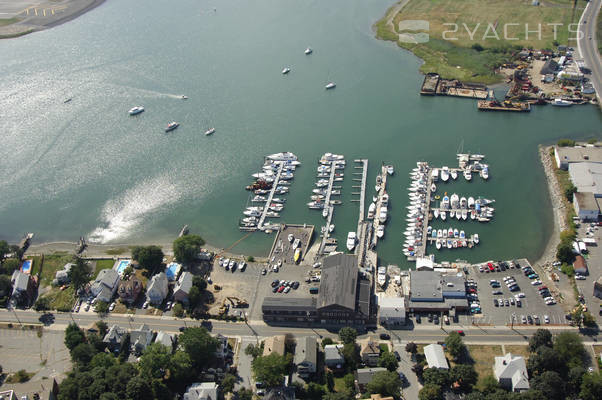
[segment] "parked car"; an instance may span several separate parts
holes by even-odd
[[[497,291],[492,291],[492,294],[495,295],[501,295],[504,293],[500,290],[495,290]]]
[[[399,361],[401,360],[400,353],[399,355],[398,351],[394,351],[394,354],[397,360]]]
[[[390,339],[390,335],[386,333],[381,333],[379,336],[381,340],[388,340]]]
[[[548,315],[544,315],[544,320],[545,324],[549,324],[550,323],[550,319]]]
[[[582,275],[575,275],[575,279],[578,280],[586,280],[586,277]]]
[[[114,302],[112,302],[109,307],[109,311],[113,311],[115,309],[116,303]]]
[[[493,303],[495,307],[499,307],[499,303],[497,299],[493,299]]]

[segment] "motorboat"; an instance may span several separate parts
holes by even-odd
[[[282,70],[282,74],[286,75],[287,74],[292,70],[288,67],[286,67]]]
[[[454,180],[456,180],[458,176],[458,174],[456,170],[451,170],[450,173],[451,178]]]
[[[448,239],[447,242],[447,248],[450,249],[452,248],[452,241]]]
[[[465,169],[463,173],[464,177],[466,181],[471,181],[472,177],[471,171],[469,169]]]
[[[465,236],[465,231],[463,230],[462,229],[459,233],[459,237],[462,239],[463,239],[467,236]]]
[[[480,173],[481,177],[485,180],[487,180],[489,176],[488,173],[488,167],[484,167],[481,171]]]
[[[449,213],[450,218],[453,218],[451,219],[455,218],[456,213],[455,210],[451,210]]]
[[[379,185],[375,185],[375,190],[376,192],[380,192],[381,186]]]
[[[280,217],[280,216],[279,212],[273,211],[267,211],[265,215],[268,217],[276,218]]]
[[[475,220],[477,216],[477,214],[475,210],[471,210],[471,212],[470,216],[471,220]]]
[[[574,104],[572,102],[561,98],[555,98],[552,102],[551,104],[554,106],[560,106],[564,107],[571,106]]]
[[[383,206],[387,207],[388,205],[389,195],[386,193],[385,192],[381,198],[381,206]]]
[[[389,175],[393,175],[394,173],[394,169],[393,165],[387,165],[386,168],[387,172]]]
[[[433,212],[434,217],[435,219],[439,218],[439,214],[440,214],[438,209],[435,209]]]
[[[448,236],[448,231],[445,229],[442,230],[442,236],[440,237],[447,238]]]
[[[334,89],[336,86],[337,85],[333,82],[329,82],[325,87],[327,90],[332,89]]]
[[[453,240],[452,242],[453,248],[457,248],[458,246],[458,242],[457,240]]]
[[[335,228],[335,224],[331,224],[328,228],[328,232],[330,233],[334,232]]]
[[[281,153],[276,153],[269,155],[266,157],[268,160],[277,161],[284,161],[291,162],[292,165],[299,165],[293,163],[297,161],[297,156],[294,154],[290,152],[279,152]]]
[[[459,196],[455,193],[451,195],[450,200],[450,204],[452,209],[457,209],[459,204]]]
[[[431,175],[431,179],[433,182],[437,182],[439,179],[439,169],[436,168],[432,170]]]
[[[340,162],[344,162],[344,157],[343,155],[327,152],[321,157],[320,162],[324,162],[328,163],[336,161]]]
[[[179,123],[173,121],[169,123],[165,129],[165,132],[169,132],[174,130],[179,127]]]
[[[267,198],[265,196],[257,195],[253,197],[252,202],[266,202],[267,200]]]
[[[445,211],[441,211],[440,213],[440,217],[442,221],[445,221],[447,217],[446,214],[446,212]]]
[[[459,210],[457,211],[456,212],[456,219],[459,220],[462,218],[461,211]]]
[[[329,207],[325,206],[323,209],[322,213],[322,217],[325,218],[327,218],[329,213]]]
[[[135,106],[128,111],[129,115],[136,115],[141,113],[145,111],[145,108],[142,106]]]
[[[206,132],[205,130],[205,135],[207,136],[211,135],[216,132],[215,128],[212,128],[208,129]]]
[[[436,246],[437,250],[440,250],[442,246],[441,243],[441,241],[440,240],[436,240]]]
[[[448,209],[450,206],[450,200],[448,196],[446,195],[445,195],[442,200],[441,203],[441,208]]]
[[[431,192],[435,192],[437,188],[435,184],[433,183],[431,186]]]
[[[347,237],[346,246],[349,251],[353,251],[354,247],[355,249],[356,241],[356,232],[354,231],[350,231],[352,232],[349,232]]]
[[[469,197],[467,203],[468,208],[474,208],[475,203],[475,199],[473,197]]]
[[[307,55],[308,55],[312,54],[313,50],[309,47],[307,48],[306,49],[304,53]]]
[[[254,217],[260,217],[262,212],[257,210],[247,210],[243,211],[243,213],[245,216]]]
[[[456,227],[453,231],[453,236],[456,238],[460,237],[459,236],[459,232],[457,228]]]
[[[319,201],[311,201],[313,202],[308,202],[307,204],[310,209],[323,209],[324,207],[324,203]]]
[[[374,217],[375,212],[376,208],[376,204],[375,203],[371,203],[368,210],[367,219],[373,219]]]
[[[462,220],[467,220],[468,216],[468,211],[465,209],[461,211],[461,216]]]
[[[449,238],[454,236],[454,230],[450,227],[447,232],[447,237]]]
[[[478,244],[480,240],[479,237],[479,235],[475,233],[473,236],[473,240],[475,244]]]
[[[443,237],[443,233],[442,229],[438,229],[437,232],[437,237],[439,238]]]
[[[443,166],[441,170],[441,180],[445,182],[447,182],[449,179],[449,169],[447,166]]]
[[[295,239],[292,246],[294,250],[295,249],[297,248],[300,247],[301,243],[300,239]]]
[[[258,218],[256,217],[246,217],[241,220],[245,223],[256,223],[258,220]]]
[[[277,203],[283,203],[287,201],[285,200],[287,199],[283,198],[274,197],[273,199],[272,197],[272,202]]]
[[[311,200],[324,200],[326,196],[318,194],[315,194],[310,196]]]
[[[288,234],[288,240],[289,242],[293,242],[294,238],[293,234]]]
[[[294,254],[294,262],[297,263],[300,261],[301,255],[301,248],[296,248]]]
[[[459,202],[460,208],[465,209],[467,206],[467,201],[466,197],[461,197]]]
[[[382,238],[384,235],[384,225],[379,225],[377,229],[377,230],[376,234],[378,238]]]
[[[380,210],[379,216],[379,220],[382,224],[383,223],[386,221],[387,217],[387,211],[388,213],[387,207],[381,207]]]

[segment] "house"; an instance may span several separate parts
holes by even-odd
[[[12,300],[20,305],[29,306],[33,300],[35,296],[35,292],[36,286],[34,278],[29,274],[24,273],[19,270],[15,270],[12,275],[11,279],[12,289]]]
[[[127,280],[123,280],[119,282],[117,293],[120,298],[122,302],[129,304],[134,303],[140,294],[143,288],[142,282],[134,275],[136,274],[131,274]]]
[[[602,299],[602,276],[600,276],[596,281],[594,284],[594,288],[593,293],[594,296],[600,298],[598,299]]]
[[[228,338],[220,334],[219,334],[214,338],[217,340],[217,344],[216,348],[215,355],[217,358],[222,359],[227,358],[230,352],[228,345]]]
[[[495,357],[494,370],[494,374],[501,387],[514,392],[528,391],[529,387],[528,375],[525,361],[523,357],[519,356],[515,356],[510,353],[503,356]]]
[[[405,297],[388,297],[382,296],[378,298],[378,305],[379,309],[378,316],[380,324],[390,327],[404,325],[406,316],[405,301]]]
[[[138,329],[130,331],[130,342],[131,350],[134,354],[139,355],[152,343],[153,333],[150,329],[146,324],[142,324]]]
[[[218,400],[218,390],[219,386],[214,382],[204,382],[202,383],[195,383],[188,387],[186,392],[183,397],[183,400]]]
[[[377,343],[370,338],[368,338],[360,343],[360,355],[363,362],[370,367],[374,367],[378,365],[380,356],[380,349]]]
[[[170,351],[173,349],[174,339],[173,335],[170,334],[163,331],[159,331],[155,339],[154,343],[159,343],[163,345],[169,349]]]
[[[119,276],[118,272],[112,269],[102,269],[99,273],[92,285],[91,288],[92,295],[96,297],[99,301],[110,302],[117,289],[119,280]]]
[[[103,341],[111,351],[118,352],[120,349],[126,334],[127,334],[126,330],[122,328],[117,325],[113,325],[105,335]]]
[[[342,354],[343,344],[331,344],[324,347],[325,358],[324,363],[329,367],[340,368],[344,363],[344,358]]]
[[[600,214],[600,208],[599,204],[600,198],[597,199],[593,193],[582,193],[578,192],[573,194],[573,204],[577,215],[581,221],[598,221]]]
[[[168,293],[168,280],[166,275],[164,272],[160,272],[152,277],[151,281],[147,288],[146,296],[148,301],[152,304],[156,305],[161,304],[166,297]]]
[[[263,398],[265,400],[295,400],[295,391],[294,387],[280,387],[276,388],[273,388],[268,391]]]
[[[357,369],[354,374],[355,375],[355,379],[360,391],[363,392],[365,391],[367,385],[371,382],[375,375],[381,372],[386,372],[388,369],[381,367],[374,368],[365,368]]]
[[[0,391],[0,399],[3,400],[18,400],[18,397],[13,390],[8,390],[6,391]]]
[[[275,353],[280,355],[284,355],[285,347],[285,335],[277,335],[275,336],[269,337],[264,340],[264,345],[263,356],[266,356]]]
[[[442,346],[438,344],[431,344],[424,347],[424,352],[429,368],[450,369]]]
[[[573,263],[573,268],[576,274],[585,275],[589,274],[588,273],[588,268],[585,260],[583,256],[579,255],[577,255],[574,262]]]
[[[294,362],[297,367],[297,373],[300,377],[305,378],[315,373],[317,364],[317,342],[315,337],[308,336],[298,339],[295,351]]]
[[[55,279],[53,283],[56,285],[63,285],[69,283],[70,281],[69,275],[68,275],[71,268],[74,264],[72,263],[68,263],[64,265],[62,269],[57,271],[55,275]]]
[[[193,284],[193,275],[187,271],[182,273],[176,284],[174,288],[173,297],[175,301],[181,302],[188,305],[188,296]]]

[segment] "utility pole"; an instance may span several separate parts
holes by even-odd
[[[18,316],[14,308],[11,308],[18,322],[21,326],[23,329],[23,325],[21,321],[20,321]]]

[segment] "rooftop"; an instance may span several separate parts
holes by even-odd
[[[602,194],[602,163],[588,162],[584,162],[580,163],[571,163],[569,166],[569,174],[572,182],[577,188],[577,192],[590,192],[598,195]]]
[[[284,310],[297,311],[312,312],[316,312],[316,299],[312,297],[305,297],[301,298],[291,297],[265,297],[262,304],[262,311],[269,311],[276,310],[274,311]]]
[[[294,360],[295,364],[300,364],[304,362],[309,362],[315,365],[317,362],[317,342],[315,337],[309,336],[297,339],[297,347],[296,345]]]
[[[598,147],[589,146],[585,147],[562,147],[554,146],[559,159],[563,162],[573,163],[576,162],[584,162],[588,161],[596,163],[602,163],[602,148]]]
[[[264,340],[264,345],[263,356],[269,355],[275,353],[280,355],[284,355],[285,349],[285,335],[277,335],[269,337]]]
[[[449,366],[445,357],[444,351],[442,346],[438,344],[431,344],[424,347],[424,352],[429,368],[434,368],[449,369]]]
[[[357,259],[355,255],[343,254],[337,254],[324,258],[323,262],[320,288],[317,307],[320,308],[337,305],[353,310],[355,310],[356,295],[358,274]]]
[[[578,192],[574,194],[574,195],[580,210],[599,210],[598,203],[593,193],[582,193]]]

